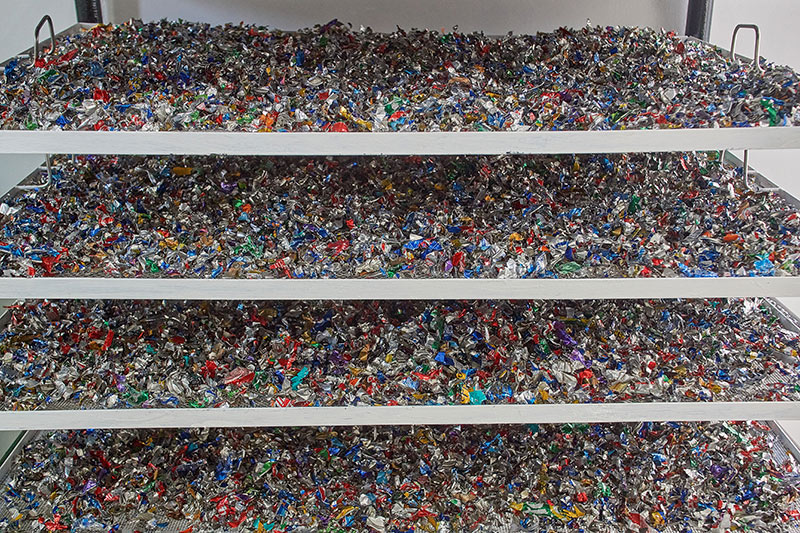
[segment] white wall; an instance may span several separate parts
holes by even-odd
[[[0,7],[4,16],[0,33],[0,62],[16,54],[33,46],[34,29],[44,14],[49,14],[54,22],[54,28],[57,33],[76,23],[76,15],[74,2],[66,0],[29,0],[22,2],[11,0],[0,0]],[[43,38],[49,38],[49,31],[46,24],[39,35]]]
[[[117,23],[134,17],[152,21],[162,18],[209,22],[215,24],[243,21],[287,30],[311,26],[337,18],[343,22],[350,22],[357,28],[363,24],[377,31],[392,31],[398,25],[404,28],[450,29],[457,24],[461,31],[482,30],[488,34],[502,34],[509,31],[522,32],[549,31],[560,26],[583,26],[589,17],[594,25],[644,25],[684,31],[687,0],[466,0],[171,0],[104,0],[104,18]]]

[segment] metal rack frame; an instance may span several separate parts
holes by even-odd
[[[607,153],[686,151],[728,149],[800,148],[800,127],[726,129],[546,132],[338,133],[145,132],[0,131],[0,153],[184,154],[269,155],[405,155]],[[139,298],[224,300],[349,299],[588,299],[746,297],[800,296],[800,277],[769,278],[569,279],[489,280],[446,279],[212,280],[198,279],[0,278],[0,297],[12,298],[135,299]],[[5,482],[21,450],[42,430],[97,428],[141,428],[388,425],[447,424],[511,424],[534,423],[747,420],[800,419],[800,402],[639,402],[631,403],[436,406],[378,406],[259,408],[82,409],[0,412],[0,429],[25,430],[0,465],[0,478]],[[707,37],[713,0],[689,0],[686,34]],[[800,448],[777,421],[768,423],[778,438],[774,454],[790,454],[800,461]],[[99,1],[75,0],[80,22],[100,22]],[[798,331],[800,320],[776,301],[767,300],[785,327]],[[797,208],[800,203],[782,190],[777,192]],[[775,186],[758,174],[755,182],[763,187]],[[71,33],[91,25],[79,23],[63,33]],[[169,531],[185,527],[170,523]]]
[[[120,131],[101,132],[0,130],[0,153],[187,154],[274,155],[536,154],[650,152],[775,148],[800,148],[800,127],[582,131],[476,132],[330,133],[162,132]],[[7,298],[127,299],[218,300],[267,300],[552,299],[624,299],[800,296],[800,277],[720,278],[448,279],[207,279],[121,278],[0,278],[0,296]],[[732,419],[800,419],[800,402],[659,402],[650,403],[554,404],[454,406],[363,406],[344,407],[62,410],[0,412],[0,428],[25,429],[219,426],[228,427],[334,425],[608,422],[629,421],[690,421]],[[69,34],[91,26],[78,23],[60,35]],[[763,186],[773,185],[757,173],[754,179]],[[788,324],[796,325],[799,321],[789,314]],[[796,207],[800,202],[781,192]]]

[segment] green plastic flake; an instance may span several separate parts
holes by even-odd
[[[636,195],[632,195],[628,206],[628,212],[632,214],[634,214],[638,211],[639,207],[640,199],[641,198]]]
[[[470,404],[476,405],[481,404],[487,400],[486,396],[484,392],[479,390],[474,390],[469,393],[470,400],[469,398]]]
[[[562,273],[570,273],[575,272],[581,269],[583,267],[579,263],[572,261],[565,263],[556,266],[556,270]]]
[[[138,405],[148,400],[149,396],[146,391],[138,391],[131,388],[129,392],[126,395],[130,400],[133,403]]]
[[[300,384],[305,377],[309,374],[310,370],[308,366],[304,366],[298,373],[298,374],[291,378],[291,386],[292,390],[297,390]]]
[[[57,76],[58,75],[58,71],[54,69],[50,69],[43,74],[37,79],[41,82],[45,81],[48,79],[53,76]]]
[[[546,354],[549,354],[551,351],[547,342],[546,339],[542,338],[539,342],[540,349]]]
[[[768,113],[769,117],[769,126],[775,126],[780,123],[780,119],[777,112],[774,108],[771,100],[763,99],[761,101],[761,107]]]

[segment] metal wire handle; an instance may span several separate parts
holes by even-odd
[[[758,26],[754,24],[738,24],[734,29],[732,36],[730,49],[731,59],[735,59],[735,47],[737,36],[740,29],[752,29],[755,33],[755,41],[753,62],[757,71],[761,74],[763,74],[763,69],[760,64],[759,58],[760,52],[760,31]]]
[[[51,158],[51,154],[45,154],[45,163],[46,167],[47,178],[44,182],[32,184],[20,185],[16,185],[14,189],[27,191],[31,190],[35,190],[44,188],[48,188],[53,182],[53,172]]]
[[[749,154],[749,150],[744,150],[743,161],[743,173],[746,186],[753,192],[757,193],[776,192],[780,191],[780,188],[776,187],[764,187],[755,182],[750,180]]]
[[[743,154],[742,165],[743,176],[746,188],[753,193],[759,193],[776,192],[780,191],[780,187],[765,187],[751,180],[749,162],[749,150],[745,149]],[[725,155],[729,150],[726,149],[721,151],[720,163],[724,165]]]
[[[55,35],[53,23],[51,17],[48,15],[44,15],[38,24],[35,29],[34,36],[34,61],[39,60],[39,33],[41,29],[45,22],[47,22],[50,31],[51,39],[51,45],[49,51],[50,52],[54,51],[55,47]]]
[[[731,60],[736,60],[735,49],[737,36],[740,29],[752,29],[755,34],[754,52],[753,63],[758,73],[762,75],[764,71],[760,63],[760,28],[755,24],[737,24],[732,33],[730,52]],[[751,191],[755,193],[775,192],[780,190],[779,188],[762,186],[750,180],[749,155],[749,150],[744,150],[742,165],[744,181],[747,188]],[[721,160],[724,160],[724,155],[727,150],[723,150]]]

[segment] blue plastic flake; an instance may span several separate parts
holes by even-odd
[[[105,70],[101,64],[95,60],[90,63],[90,69],[89,76],[96,78],[102,78],[106,76]]]
[[[441,363],[446,366],[452,366],[454,363],[453,359],[449,357],[444,353],[446,352],[438,352],[435,358],[436,361]]]
[[[755,261],[754,265],[757,272],[761,275],[773,275],[775,272],[775,266],[769,259],[765,257]]]

